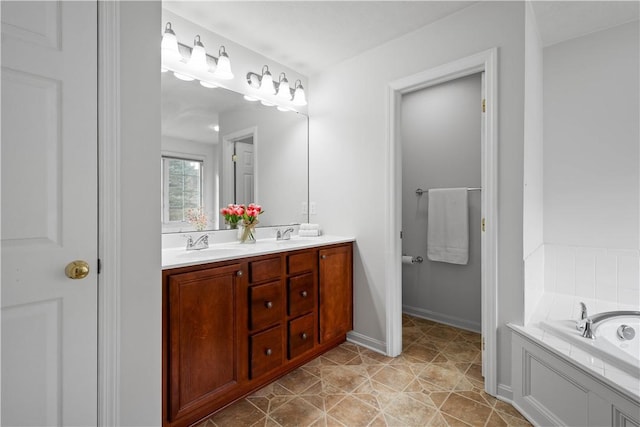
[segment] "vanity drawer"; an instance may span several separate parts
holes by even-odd
[[[249,329],[254,330],[263,329],[277,323],[281,320],[283,313],[283,308],[284,301],[281,283],[282,282],[278,281],[260,285],[249,286],[249,302],[250,306],[249,315]]]
[[[278,367],[283,363],[282,327],[278,326],[250,337],[250,377],[253,379]]]
[[[315,296],[313,291],[314,287],[314,277],[312,273],[308,273],[298,276],[292,277],[288,279],[288,313],[290,317],[295,317],[313,310],[315,306]]]
[[[309,251],[305,252],[297,253],[287,256],[288,268],[288,273],[293,274],[302,272],[315,270],[317,260],[317,256],[315,251]]]
[[[315,338],[314,329],[314,317],[312,313],[290,321],[288,331],[288,347],[289,359],[292,359],[300,355],[313,348]]]
[[[279,255],[278,257],[261,260],[250,262],[249,266],[250,274],[250,282],[254,283],[280,278],[282,271],[281,257]]]

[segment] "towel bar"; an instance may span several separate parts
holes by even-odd
[[[429,190],[424,190],[420,188],[419,188],[415,191],[416,195],[420,196],[424,193],[428,193]],[[473,188],[469,188],[466,190],[471,191],[479,191],[482,189],[480,188],[475,187]]]

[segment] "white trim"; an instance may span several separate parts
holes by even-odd
[[[382,354],[386,354],[386,343],[382,341],[375,339],[369,337],[354,331],[347,332],[347,341],[369,349],[378,353]]]
[[[482,211],[487,227],[482,239],[482,329],[485,346],[483,354],[483,371],[485,375],[485,390],[492,395],[497,395],[497,238],[498,234],[497,207],[498,190],[497,185],[498,162],[497,149],[497,48],[493,48],[474,55],[397,80],[389,84],[387,102],[389,120],[388,125],[387,154],[389,161],[386,168],[387,186],[385,193],[385,200],[387,208],[386,223],[386,294],[387,308],[386,319],[387,355],[396,356],[402,352],[402,284],[400,227],[402,214],[401,209],[401,148],[399,128],[401,95],[458,78],[485,71],[485,96],[487,109],[484,115],[482,163]]]
[[[120,138],[120,69],[120,40],[119,36],[120,22],[120,10],[118,2],[99,1],[98,6],[98,108],[99,220],[98,251],[102,264],[102,270],[98,277],[98,404],[97,425],[102,426],[114,426],[119,424],[119,391],[120,295],[120,232]]]

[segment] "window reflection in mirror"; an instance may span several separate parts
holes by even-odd
[[[260,226],[272,226],[308,222],[308,215],[302,206],[308,202],[308,121],[305,115],[292,112],[285,112],[253,102],[246,101],[242,95],[222,88],[207,89],[197,83],[178,80],[170,73],[162,73],[162,159],[174,158],[193,162],[191,172],[200,169],[200,205],[208,217],[210,230],[225,229],[225,224],[219,213],[220,208],[230,203],[248,204],[253,202],[262,205],[265,212],[260,218]],[[198,197],[195,193],[198,179],[191,175],[169,174],[170,168],[163,166],[162,203],[163,232],[182,232],[195,230],[185,221],[186,209],[198,207]]]

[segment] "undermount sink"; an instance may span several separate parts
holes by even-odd
[[[196,259],[223,256],[231,256],[243,254],[247,252],[247,249],[242,248],[238,247],[210,247],[210,248],[199,250],[186,251],[180,252],[175,255],[178,258]]]

